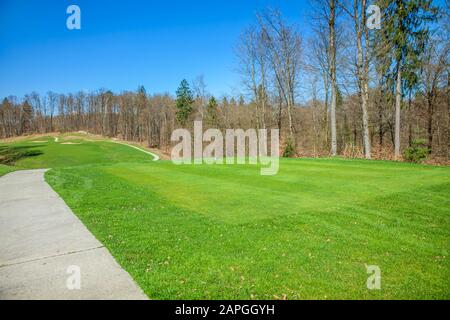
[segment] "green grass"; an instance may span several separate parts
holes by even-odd
[[[0,177],[8,173],[12,172],[16,170],[16,168],[14,168],[14,167],[1,164],[0,165]]]
[[[59,142],[55,142],[54,137],[43,137],[31,139],[27,139],[11,144],[0,144],[0,149],[5,148],[18,149],[36,153],[36,155],[26,156],[21,157],[13,164],[19,168],[26,169],[49,168],[71,167],[89,164],[109,164],[121,162],[151,162],[152,158],[148,155],[126,146],[108,141],[91,141],[82,137],[78,138],[71,134],[70,140],[66,134],[59,137]]]
[[[450,299],[450,266],[448,257],[450,226],[450,168],[425,166],[400,163],[353,160],[281,160],[279,175],[262,177],[257,166],[176,166],[167,161],[151,162],[148,155],[124,146],[98,142],[63,146],[49,142],[41,155],[20,160],[18,166],[56,168],[46,173],[46,179],[101,242],[107,247],[117,260],[133,277],[150,298],[155,299],[310,299]],[[366,288],[366,265],[378,265],[382,272],[382,289],[371,291]]]

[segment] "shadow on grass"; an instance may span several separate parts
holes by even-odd
[[[40,146],[38,145],[36,146],[0,146],[0,164],[8,165],[12,165],[16,162],[20,160],[25,158],[38,156],[44,153],[40,150],[34,149]]]

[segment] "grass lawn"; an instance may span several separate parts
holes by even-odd
[[[66,134],[58,137],[58,142],[55,142],[55,137],[43,137],[21,140],[11,144],[0,143],[0,153],[8,148],[16,150],[20,153],[25,153],[23,157],[19,157],[15,164],[18,168],[30,169],[70,167],[91,164],[110,164],[120,162],[151,162],[152,159],[146,154],[120,144],[104,141],[86,140],[82,135],[78,136],[74,134]]]
[[[80,138],[79,145],[63,145],[50,139],[45,143],[22,142],[18,145],[35,145],[43,154],[18,160],[15,165],[20,168],[52,167],[45,177],[96,237],[107,247],[117,260],[133,277],[150,298],[155,299],[407,299],[450,299],[449,237],[450,233],[450,168],[415,165],[400,163],[353,160],[281,160],[279,175],[262,177],[257,166],[176,166],[167,161],[153,162],[150,156],[128,147],[107,142],[89,142]],[[378,265],[382,273],[382,290],[368,290],[366,265]]]

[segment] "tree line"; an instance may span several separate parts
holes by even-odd
[[[167,94],[148,94],[142,85],[136,91],[116,93],[103,89],[93,92],[58,94],[52,92],[42,95],[34,92],[20,99],[13,97],[4,98],[0,106],[0,137],[4,138],[33,133],[83,131],[145,143],[151,147],[169,150],[171,132],[180,127],[191,127],[194,120],[203,120],[205,127],[224,129],[229,128],[279,128],[284,156],[322,156],[326,155],[386,159],[399,159],[406,151],[420,144],[432,158],[449,160],[450,130],[449,6],[439,8],[430,0],[311,0],[311,10],[309,16],[310,34],[304,39],[296,22],[287,21],[279,10],[268,9],[258,13],[254,23],[244,30],[235,48],[238,71],[241,76],[241,94],[234,96],[213,97],[208,91],[202,75],[191,82],[183,80],[174,96]],[[372,29],[370,8],[374,5],[380,8],[381,18],[379,25]]]

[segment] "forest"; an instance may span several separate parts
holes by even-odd
[[[180,87],[175,93],[150,93],[140,84],[135,91],[113,92],[104,88],[91,92],[56,93],[50,90],[46,93],[31,92],[23,97],[10,96],[3,98],[0,107],[0,138],[55,132],[81,131],[142,143],[168,153],[172,145],[170,140],[171,134],[176,128],[192,128],[194,120],[202,120],[204,127],[223,129],[275,128],[280,130],[280,152],[287,157],[315,157],[338,156],[353,158],[380,159],[449,164],[450,132],[449,3],[439,6],[430,0],[311,0],[311,9],[307,21],[288,21],[278,9],[264,9],[257,13],[252,24],[245,29],[235,45],[236,69],[241,78],[239,94],[214,97],[208,91],[207,82],[202,74],[191,81],[181,80],[191,75],[180,75]],[[308,24],[312,33],[306,35],[299,31],[301,23]],[[379,25],[372,22],[377,7],[380,13]]]

